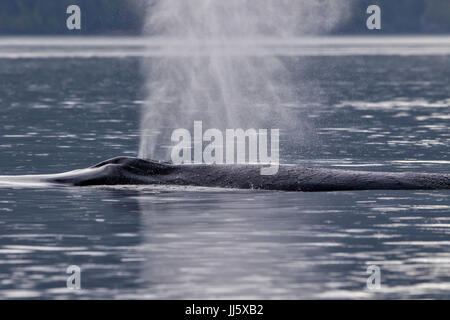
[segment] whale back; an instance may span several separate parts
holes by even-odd
[[[150,175],[159,174],[163,174],[169,172],[173,167],[170,163],[166,162],[161,162],[153,160],[149,160],[131,157],[116,157],[111,159],[103,161],[89,168],[99,168],[104,167],[110,165],[118,165],[124,170],[137,174]]]
[[[77,186],[110,185],[155,184],[233,188],[294,191],[332,191],[355,190],[439,190],[450,189],[450,174],[444,174],[369,172],[345,170],[310,168],[291,165],[283,165],[279,167],[279,171],[274,176],[264,176],[260,174],[261,165],[207,165],[203,164],[185,165],[176,165],[166,162],[162,162],[131,157],[116,157],[99,163],[86,169],[80,169],[57,174],[14,176],[0,176],[0,186],[4,185],[41,186],[47,184],[61,184]]]

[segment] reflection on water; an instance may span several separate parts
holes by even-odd
[[[211,55],[211,52],[205,53],[205,48],[216,49],[214,54],[219,55],[283,56],[287,57],[310,56],[352,56],[385,55],[418,56],[430,55],[439,56],[450,54],[450,36],[414,36],[394,37],[390,36],[360,37],[349,36],[284,38],[256,37],[197,41],[193,38],[189,41],[185,38],[174,38],[154,37],[150,38],[140,37],[86,37],[82,38],[72,37],[4,37],[0,38],[0,58],[9,59],[19,59],[28,58],[37,59],[60,58],[104,58],[151,57],[155,58],[171,56],[200,56]]]
[[[0,298],[433,298],[449,298],[450,193],[446,191],[378,191],[327,193],[293,193],[170,187],[129,187],[108,188],[72,188],[38,189],[0,188]],[[426,49],[421,56],[332,56],[284,57],[303,101],[285,106],[303,123],[297,132],[282,132],[281,155],[282,162],[326,167],[357,168],[367,170],[449,172],[448,86],[450,57],[445,55],[426,56]],[[112,156],[135,155],[138,148],[139,109],[143,102],[142,82],[138,58],[34,59],[0,59],[0,174],[53,173],[88,166]],[[66,290],[66,267],[78,264],[82,270],[82,291]],[[366,290],[367,267],[374,264],[381,267],[381,291]],[[364,52],[368,44],[354,42]],[[41,53],[47,49],[29,44]]]
[[[450,283],[448,276],[450,219],[448,215],[450,204],[448,192],[409,192],[401,191],[325,193],[300,193],[231,191],[183,188],[119,188],[87,188],[60,190],[8,190],[3,198],[0,241],[1,297],[30,297],[61,298],[80,297],[103,298],[398,298],[448,297]],[[65,289],[66,267],[73,264],[82,268],[82,291],[76,292]],[[374,264],[382,269],[382,290],[375,292],[366,290],[367,267]]]

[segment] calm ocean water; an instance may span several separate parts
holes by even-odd
[[[0,188],[0,298],[93,298],[220,298],[450,298],[450,191],[376,191],[325,193],[293,193],[170,187],[129,187],[48,188]],[[276,50],[289,69],[302,99],[290,107],[299,124],[297,131],[284,133],[280,155],[282,162],[324,167],[388,171],[449,172],[450,38],[393,38],[371,42],[363,39],[337,38]],[[55,173],[88,166],[112,156],[137,154],[139,143],[139,111],[145,99],[144,80],[140,67],[141,59],[155,59],[159,51],[142,51],[136,39],[79,40],[69,47],[62,38],[43,46],[44,39],[4,38],[0,40],[0,174]],[[77,264],[81,269],[81,291],[66,289],[66,268]],[[367,267],[375,264],[381,268],[381,289],[374,291],[366,289]]]

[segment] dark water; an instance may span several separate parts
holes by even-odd
[[[0,298],[387,298],[450,298],[450,191],[377,191],[326,193],[293,193],[148,186],[144,187],[26,189],[0,188]],[[449,105],[450,55],[403,55],[318,56],[284,57],[302,98],[292,111],[299,120],[298,132],[285,133],[280,154],[283,162],[329,167],[383,171],[449,172]],[[139,143],[139,111],[145,97],[139,57],[134,57],[18,58],[13,55],[0,58],[0,174],[53,173],[84,167],[113,156],[136,155]],[[77,264],[81,269],[81,291],[66,289],[66,267]],[[381,267],[381,289],[374,291],[366,288],[367,268],[370,264]]]

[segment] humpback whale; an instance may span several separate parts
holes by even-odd
[[[296,165],[280,165],[278,173],[270,176],[265,176],[260,174],[261,165],[244,164],[240,165],[212,165],[200,164],[178,165],[170,163],[147,160],[131,157],[116,157],[88,168],[58,174],[11,176],[0,176],[0,185],[33,185],[43,183],[48,184],[78,186],[111,185],[174,185],[266,190],[319,192],[323,191],[381,190],[427,190],[450,189],[450,174],[404,173],[358,171],[301,167]]]

